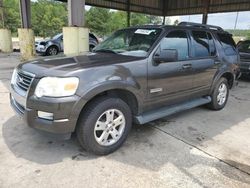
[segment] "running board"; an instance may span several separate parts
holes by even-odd
[[[160,108],[155,110],[144,113],[142,115],[136,116],[135,117],[135,122],[138,124],[143,124],[159,119],[164,117],[169,116],[178,112],[184,111],[196,107],[206,104],[210,103],[211,101],[211,97],[208,96],[206,97],[196,99],[186,102],[176,105]]]

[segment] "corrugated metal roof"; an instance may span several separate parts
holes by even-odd
[[[129,6],[130,11],[155,15],[164,16],[183,15],[198,14],[202,14],[207,6],[208,2],[208,13],[228,12],[239,11],[246,11],[250,10],[250,0],[85,0],[86,4],[89,5],[102,7],[121,10],[127,11]],[[65,2],[68,0],[58,0]],[[130,6],[127,4],[130,3]]]

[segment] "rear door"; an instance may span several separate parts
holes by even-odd
[[[214,76],[220,63],[220,62],[217,56],[217,53],[213,36],[210,32],[208,32],[201,30],[193,30],[189,32],[191,32],[192,44],[192,52],[191,50],[193,72],[194,76],[193,85],[193,92],[197,94],[198,95],[205,95],[209,91],[213,81]],[[192,96],[196,97],[196,94]]]
[[[184,30],[172,30],[163,38],[155,54],[161,50],[166,50],[168,49],[177,50],[178,54],[178,60],[175,62],[166,62],[156,65],[153,59],[148,63],[148,92],[149,106],[153,107],[174,104],[180,102],[184,100],[188,100],[192,89],[192,82],[193,78],[191,61],[189,59],[189,49],[190,41],[188,33]]]

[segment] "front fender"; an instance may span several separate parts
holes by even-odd
[[[139,97],[139,89],[140,89],[137,83],[131,80],[130,82],[122,81],[109,81],[102,83],[98,83],[100,84],[96,85],[87,91],[81,94],[80,97],[81,95],[83,99],[88,101],[94,97],[95,96],[101,93],[109,90],[118,89],[126,90],[132,93],[137,97]]]
[[[110,90],[118,89],[127,91],[131,93],[136,97],[138,104],[138,106],[141,106],[142,101],[141,100],[142,98],[139,93],[139,86],[135,82],[131,80],[131,82],[119,81],[110,81],[102,83],[98,83],[100,84],[94,86],[90,89],[80,94],[80,100],[74,105],[71,117],[78,118],[82,110],[87,103],[89,101],[99,94]]]

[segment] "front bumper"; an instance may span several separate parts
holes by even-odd
[[[19,95],[11,85],[10,102],[12,107],[16,113],[22,117],[29,127],[30,127],[51,133],[58,134],[68,134],[74,132],[78,117],[74,117],[73,108],[79,99],[80,97],[76,96],[61,98],[41,98],[39,99],[34,96],[27,97]],[[38,111],[53,113],[53,120],[45,119],[38,117]]]
[[[40,45],[36,45],[36,52],[42,54],[46,53],[47,47]]]

